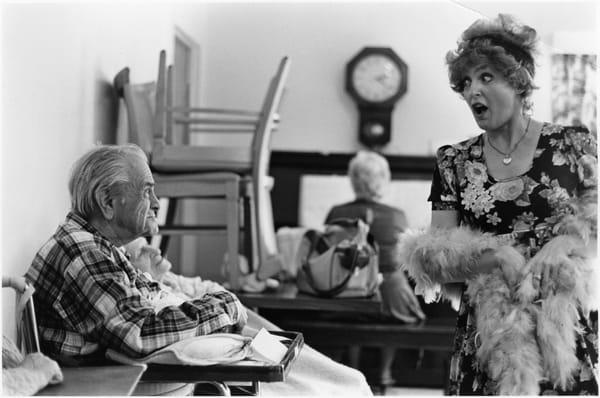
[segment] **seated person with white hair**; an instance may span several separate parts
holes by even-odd
[[[42,351],[61,364],[102,361],[107,350],[111,349],[132,358],[140,358],[179,341],[196,336],[222,332],[244,332],[249,313],[233,293],[222,289],[207,291],[202,296],[182,298],[147,274],[135,268],[121,247],[137,238],[157,234],[159,202],[154,193],[154,180],[145,154],[137,145],[119,145],[104,145],[96,147],[84,154],[75,164],[69,182],[72,207],[65,220],[37,253],[26,275],[36,291],[36,315],[39,327]],[[268,383],[262,387],[262,395],[345,394],[372,394],[361,373],[334,362],[305,346],[284,383]],[[190,393],[190,386],[176,383],[168,387],[162,383],[140,383],[134,394],[145,395],[152,393]],[[269,322],[252,314],[252,330],[272,326]]]
[[[386,159],[377,153],[370,151],[360,151],[351,159],[348,169],[348,173],[355,196],[355,200],[339,205],[334,206],[327,215],[325,220],[326,224],[338,218],[360,218],[370,226],[370,231],[379,247],[379,269],[383,276],[383,280],[379,288],[382,299],[382,313],[378,320],[387,321],[399,321],[407,323],[414,323],[426,319],[423,312],[405,273],[401,268],[401,264],[397,260],[396,248],[400,234],[408,227],[404,211],[380,202],[389,187],[391,176],[389,165]],[[390,368],[394,358],[394,350],[382,350],[382,385],[393,384]]]
[[[383,315],[408,323],[416,322],[425,318],[406,276],[396,258],[396,248],[399,236],[407,227],[406,217],[403,211],[399,209],[380,202],[389,186],[391,178],[389,164],[384,157],[374,152],[360,151],[349,163],[348,175],[356,197],[353,201],[343,204],[334,206],[327,215],[325,220],[326,224],[338,218],[360,218],[370,226],[370,231],[379,247],[379,269],[383,276],[383,281],[380,287],[383,303]]]

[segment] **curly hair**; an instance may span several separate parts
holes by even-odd
[[[536,30],[519,22],[512,16],[505,14],[500,14],[494,20],[480,19],[476,21],[464,31],[456,49],[449,51],[446,56],[451,89],[461,94],[464,88],[463,79],[467,70],[475,66],[485,63],[502,73],[504,77],[512,87],[519,92],[523,102],[524,109],[530,109],[532,104],[529,98],[536,87],[533,82],[535,71],[534,57],[537,53],[536,47],[538,39]]]
[[[385,158],[377,153],[369,151],[359,151],[350,161],[348,169],[348,175],[350,178],[353,189],[357,198],[364,199],[380,199],[383,195],[385,190],[391,179],[391,174],[389,164]]]

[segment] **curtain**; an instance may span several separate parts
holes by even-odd
[[[564,125],[584,125],[596,135],[597,131],[596,120],[597,122],[596,105],[597,96],[596,87],[596,55],[553,54],[552,59],[552,114],[553,122]]]

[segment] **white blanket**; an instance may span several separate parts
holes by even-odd
[[[373,396],[363,374],[359,371],[336,362],[305,344],[284,382],[266,383],[261,383],[261,396],[337,396],[341,397],[358,396]],[[253,311],[248,311],[248,325],[256,329],[264,327],[268,330],[282,330],[278,327]]]

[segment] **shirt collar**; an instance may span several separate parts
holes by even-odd
[[[67,224],[75,225],[77,227],[83,229],[87,231],[93,235],[98,245],[106,250],[108,255],[111,255],[112,250],[118,248],[112,242],[103,235],[94,227],[86,220],[80,215],[72,211],[67,214],[66,220]]]
[[[131,259],[127,256],[124,247],[118,247],[103,235],[85,219],[80,215],[72,211],[70,211],[67,215],[65,224],[72,228],[86,231],[93,235],[94,241],[101,251],[116,264],[122,267],[127,274],[130,281],[134,281],[137,277],[139,270],[131,263]]]
[[[370,198],[366,198],[362,197],[364,198],[357,198],[355,199],[355,203],[378,203],[378,201],[374,199]]]

